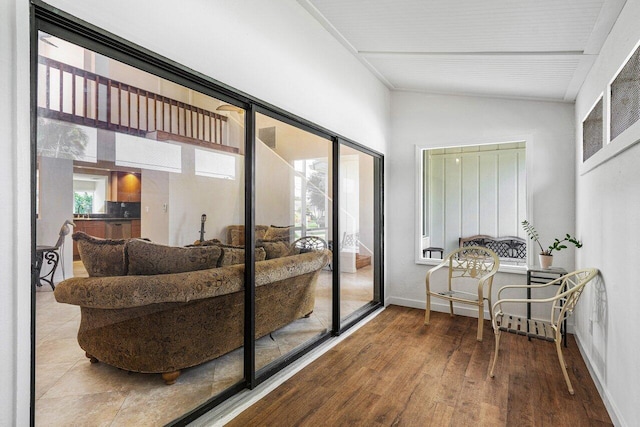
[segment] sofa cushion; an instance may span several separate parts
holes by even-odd
[[[275,241],[280,240],[285,242],[290,243],[290,234],[292,230],[293,226],[277,226],[271,225],[266,231],[264,235],[264,240]]]
[[[245,230],[244,225],[228,225],[227,228],[227,244],[237,246],[244,246],[245,242],[244,238]],[[266,232],[269,226],[263,225],[255,225],[255,239],[263,239]]]
[[[131,239],[126,243],[125,248],[126,257],[128,264],[128,275],[151,275],[177,273],[216,268],[221,254],[220,246],[173,247],[154,243],[138,239]]]
[[[284,241],[280,240],[273,241],[265,240],[260,240],[256,242],[256,246],[264,248],[266,255],[266,259],[272,259],[279,258],[285,256],[291,255],[291,249],[289,245]]]
[[[72,238],[77,244],[78,251],[83,264],[89,276],[94,277],[121,276],[127,274],[124,249],[126,240],[122,239],[104,239],[91,236],[83,232],[79,231],[72,234]]]
[[[222,253],[218,263],[218,267],[222,267],[232,265],[240,264],[244,264],[245,260],[245,251],[243,247],[240,247],[228,245],[221,245]],[[264,261],[266,257],[266,252],[264,248],[260,247],[256,247],[255,252],[255,262]]]

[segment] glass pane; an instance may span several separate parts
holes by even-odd
[[[244,220],[244,110],[222,107],[223,102],[44,33],[39,33],[37,148],[37,253],[42,261],[36,296],[36,425],[59,424],[165,425],[243,379],[244,289],[242,270],[233,264],[244,263],[243,248],[225,246]]]
[[[357,310],[370,302],[374,301],[374,161],[373,157],[346,146],[340,145],[340,203],[339,230],[340,242],[336,249],[340,251],[340,311],[342,320],[346,319]]]
[[[331,253],[327,250],[331,234],[331,141],[317,136],[261,114],[257,114],[255,215],[256,235],[256,369],[262,368],[316,339],[331,328],[332,271],[329,264]]]

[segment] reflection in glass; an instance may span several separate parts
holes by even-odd
[[[337,247],[340,253],[340,316],[343,321],[360,308],[374,300],[374,161],[373,157],[349,147],[340,145],[340,200],[339,233],[341,240]]]
[[[244,290],[242,271],[234,265],[244,263],[244,247],[227,247],[229,233],[244,222],[244,110],[216,111],[223,102],[44,33],[39,33],[37,148],[37,245],[44,248],[57,242],[62,223],[74,221],[75,240],[62,235],[63,245],[47,251],[59,253],[59,263],[42,265],[41,276],[51,272],[53,283],[36,286],[36,425],[43,425],[55,419],[61,425],[104,423],[125,425],[166,424],[243,380]]]
[[[526,235],[519,223],[527,217],[526,166],[526,142],[521,142],[430,149],[421,151],[422,174],[421,179],[422,196],[421,203],[422,235],[420,239],[420,257],[441,259],[467,239],[472,237],[511,238],[524,243]],[[524,265],[526,261],[526,252],[503,249],[502,244],[491,248],[500,255],[502,265]]]
[[[326,249],[331,235],[331,141],[317,136],[261,114],[257,114],[255,215],[256,229],[256,261],[263,255],[266,261],[256,263],[256,340],[256,369],[260,369],[308,344],[331,328],[331,300],[332,272],[329,268],[329,253]],[[268,271],[278,280],[268,288],[262,285],[261,275]]]

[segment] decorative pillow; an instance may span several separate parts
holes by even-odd
[[[86,270],[90,277],[124,276],[127,273],[124,249],[126,240],[122,239],[103,239],[91,236],[83,232],[80,231],[73,233],[72,238],[77,244],[78,252]]]
[[[131,239],[126,243],[125,248],[126,258],[128,262],[128,275],[151,275],[177,273],[207,269],[216,267],[221,254],[221,250],[219,246],[174,247],[153,243],[138,239]]]
[[[243,227],[241,228],[235,228],[229,229],[228,234],[228,243],[231,245],[239,246],[244,245],[244,236],[245,232],[244,230],[244,226],[235,226],[238,227]]]
[[[244,233],[245,233],[245,229],[244,225],[228,225],[227,228],[227,242],[229,245],[240,246],[244,246],[245,242]],[[263,239],[266,232],[269,227],[265,225],[255,225],[255,240]]]
[[[265,225],[256,225],[255,228],[255,237],[256,241],[259,240],[264,239],[265,234],[269,227]]]
[[[287,256],[292,254],[290,247],[286,242],[282,240],[272,241],[263,240],[259,240],[255,246],[264,248],[266,255],[266,260]]]
[[[221,245],[222,253],[218,263],[218,267],[222,267],[230,265],[243,264],[245,261],[245,251],[243,247],[238,247],[227,245]],[[266,253],[263,247],[256,247],[255,252],[255,261],[265,261]]]
[[[280,240],[285,242],[290,243],[290,233],[293,226],[278,226],[270,225],[266,232],[265,231],[264,240],[276,241]]]

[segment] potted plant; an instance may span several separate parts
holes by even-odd
[[[553,259],[553,255],[552,252],[567,248],[564,242],[569,242],[574,244],[578,248],[582,247],[582,243],[568,234],[561,240],[557,238],[554,240],[553,244],[549,246],[547,250],[544,249],[539,240],[538,234],[535,228],[526,220],[522,221],[522,225],[529,237],[539,245],[541,251],[539,255],[540,264],[542,268],[547,269],[551,267]]]

